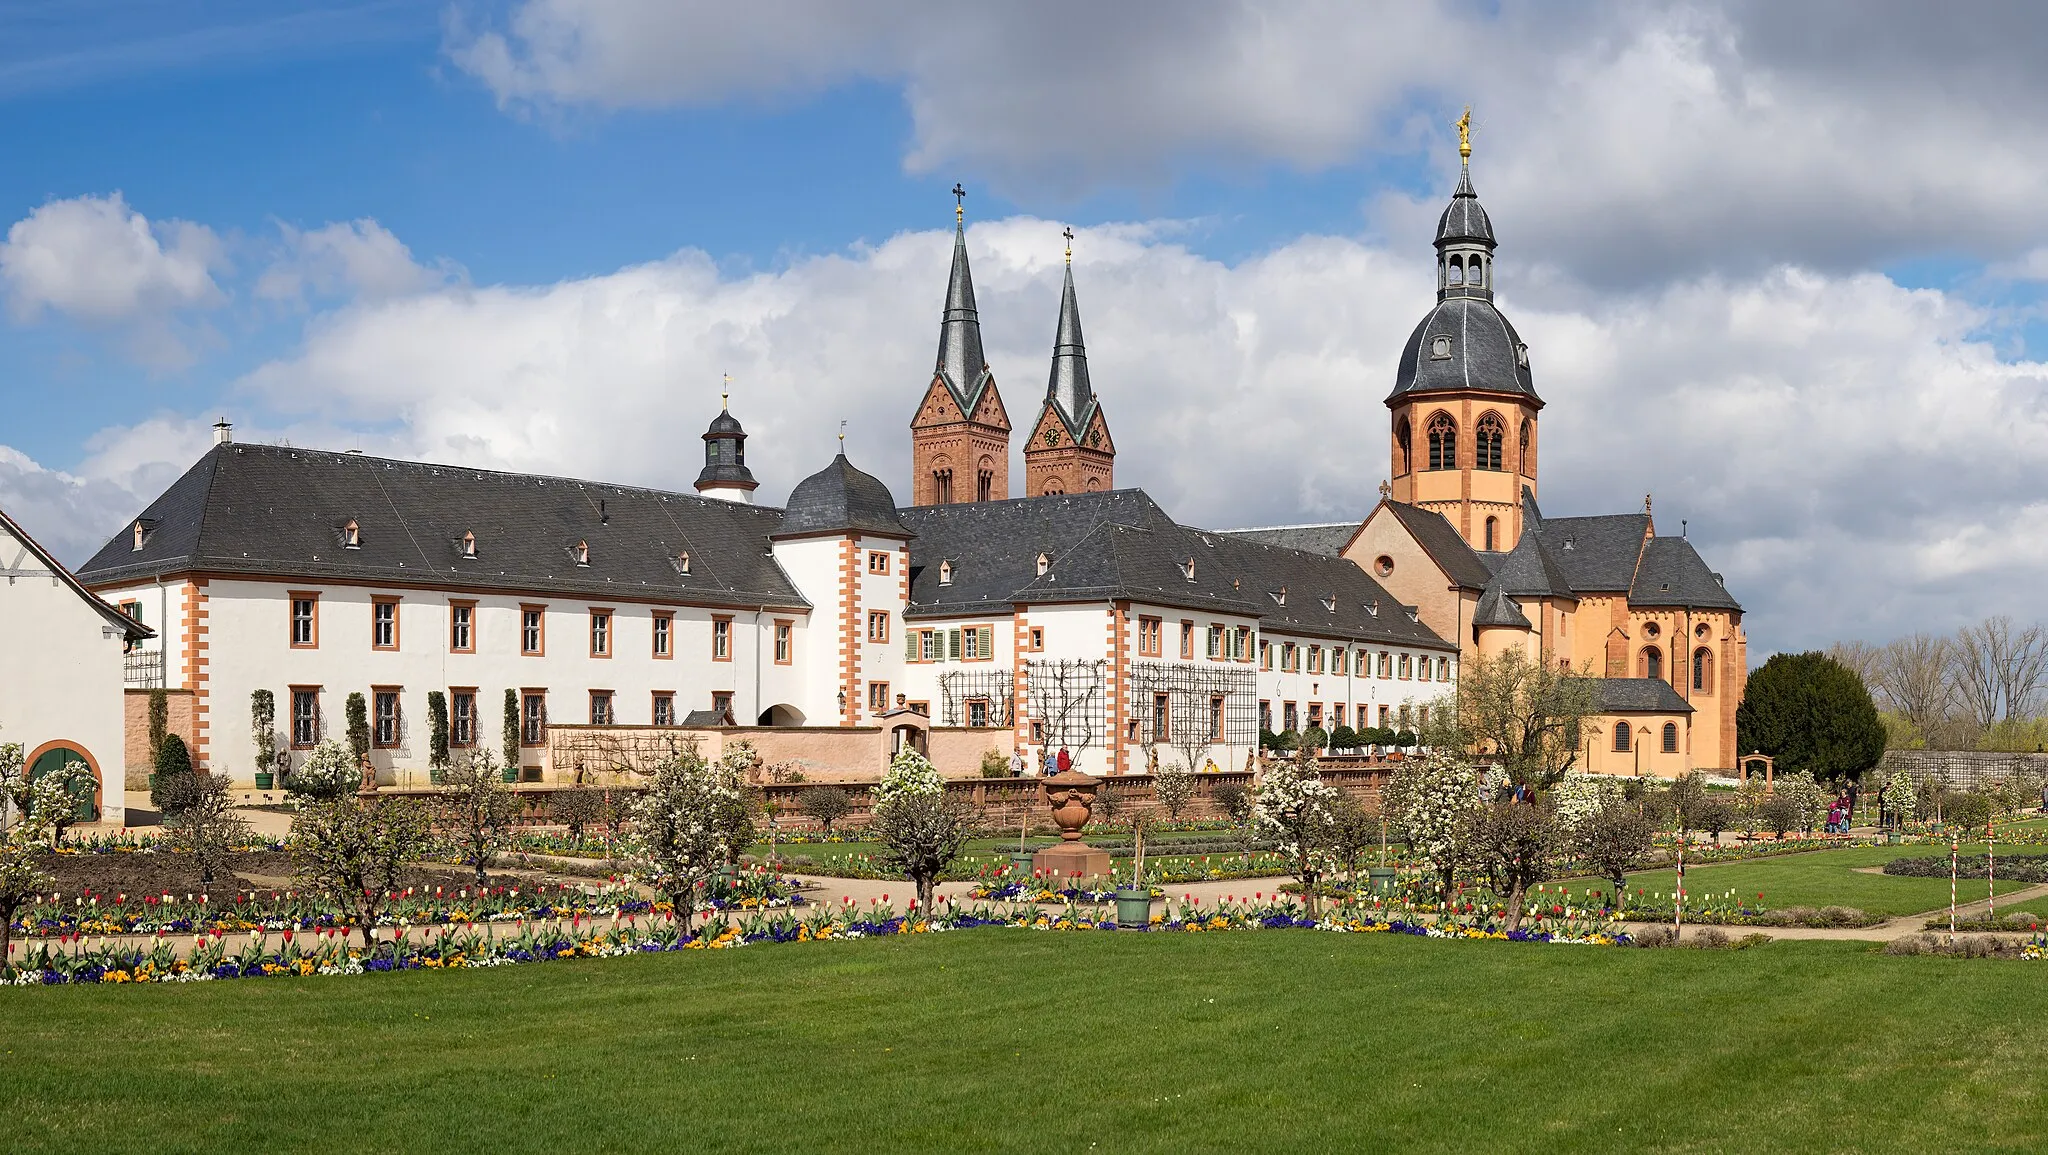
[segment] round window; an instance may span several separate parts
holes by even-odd
[[[1393,572],[1394,563],[1390,556],[1382,555],[1374,561],[1374,572],[1381,577],[1389,576]]]
[[[1645,637],[1654,638],[1659,636],[1661,631],[1659,626],[1656,622],[1646,623],[1644,630]]]

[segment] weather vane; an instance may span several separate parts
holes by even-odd
[[[960,183],[957,182],[951,191],[956,198],[956,225],[964,224],[964,198],[967,192]]]
[[[730,374],[723,374],[723,380],[724,386],[721,394],[722,410],[729,410],[729,402],[731,378]]]
[[[843,455],[846,432],[847,421],[841,419],[838,437],[841,455]]]
[[[1063,229],[1063,233],[1066,243],[1065,255],[1067,264],[1071,266],[1072,250],[1072,241],[1075,235],[1070,226]]]
[[[1470,134],[1471,125],[1470,106],[1466,106],[1460,120],[1454,123],[1458,130],[1460,142],[1459,149],[1462,161],[1469,163],[1471,153]]]

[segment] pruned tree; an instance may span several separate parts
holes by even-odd
[[[884,847],[884,860],[914,884],[919,905],[929,912],[937,878],[960,855],[976,830],[971,811],[945,794],[944,781],[932,764],[908,745],[899,751],[876,788],[870,831]]]
[[[434,690],[429,692],[427,697],[429,724],[429,762],[431,768],[445,770],[450,764],[450,722],[446,698],[442,691]]]
[[[308,754],[303,763],[288,774],[283,785],[287,792],[305,799],[324,801],[342,797],[355,791],[360,783],[360,772],[348,747],[333,738],[321,742]]]
[[[1328,850],[1336,789],[1321,780],[1314,756],[1305,752],[1296,759],[1278,762],[1269,768],[1256,791],[1253,816],[1256,828],[1289,862],[1291,872],[1301,885],[1311,918],[1317,917],[1320,865]]]
[[[818,785],[805,790],[799,797],[799,808],[802,813],[820,823],[825,834],[829,837],[834,823],[845,817],[854,808],[851,798],[843,788],[831,785]]]
[[[1196,796],[1198,785],[1195,770],[1184,763],[1179,765],[1162,766],[1154,780],[1154,795],[1158,803],[1167,813],[1169,820],[1177,822]]]
[[[260,773],[269,772],[275,763],[276,743],[277,734],[275,728],[275,697],[269,689],[258,689],[251,693],[251,721],[256,770]]]
[[[322,897],[347,913],[359,930],[365,950],[374,949],[375,927],[407,865],[425,856],[432,842],[430,810],[419,800],[400,798],[370,803],[345,795],[304,805],[293,818],[291,843],[298,885]]]
[[[42,869],[43,857],[56,846],[55,820],[72,804],[59,783],[42,779],[31,783],[20,771],[20,745],[0,746],[0,758],[12,748],[15,775],[0,780],[8,788],[10,804],[18,808],[18,821],[0,833],[0,978],[11,972],[11,930],[18,909],[53,884],[53,877]]]
[[[1232,825],[1232,831],[1239,841],[1244,858],[1249,863],[1255,834],[1251,822],[1253,799],[1252,793],[1244,786],[1234,782],[1223,782],[1216,785],[1212,793],[1212,800],[1221,808]]]
[[[1493,657],[1467,660],[1461,667],[1456,696],[1456,723],[1462,735],[1443,735],[1438,741],[1465,739],[1459,744],[1500,761],[1515,784],[1550,786],[1578,760],[1583,720],[1593,713],[1595,680],[1562,670],[1547,648],[1535,660],[1516,648]]]
[[[371,747],[371,735],[368,720],[366,698],[360,691],[349,693],[345,702],[346,738],[355,766],[360,767],[368,757]]]
[[[1616,910],[1623,907],[1627,873],[1636,868],[1653,847],[1655,824],[1634,805],[1619,799],[1611,799],[1574,826],[1571,837],[1572,848],[1588,871],[1607,880],[1613,886],[1612,905]]]
[[[435,805],[440,826],[461,852],[461,862],[472,867],[477,886],[487,886],[489,866],[496,852],[507,843],[518,808],[518,799],[504,784],[495,759],[487,749],[479,749],[446,772],[444,791],[437,797]]]
[[[1353,793],[1340,791],[1330,803],[1330,822],[1328,830],[1328,847],[1332,859],[1345,870],[1347,878],[1355,885],[1359,861],[1378,843],[1382,827],[1382,817],[1377,801],[1368,801]]]
[[[169,695],[166,688],[160,686],[150,690],[148,697],[148,737],[150,758],[153,765],[168,732]]]
[[[572,842],[580,849],[586,830],[599,821],[604,803],[603,792],[587,785],[577,784],[553,793],[550,799],[549,810],[554,821],[564,826]]]
[[[690,927],[696,911],[696,893],[737,851],[732,845],[728,811],[744,807],[741,779],[726,763],[705,760],[694,741],[684,745],[671,744],[670,755],[654,767],[645,790],[633,809],[638,831],[638,866],[650,885],[669,899],[683,927]]]
[[[1444,749],[1434,749],[1420,758],[1402,763],[1392,775],[1382,794],[1382,804],[1426,869],[1435,875],[1440,897],[1448,898],[1455,886],[1457,871],[1469,858],[1472,823],[1479,800],[1479,782],[1471,765]]]
[[[230,777],[223,773],[191,773],[167,780],[162,787],[164,823],[173,849],[193,854],[200,867],[202,882],[210,886],[219,874],[227,874],[233,849],[246,843],[250,827],[235,811]]]
[[[179,735],[167,734],[157,750],[153,764],[153,772],[149,779],[151,803],[161,813],[165,806],[165,792],[176,780],[190,777],[195,771],[187,745]]]
[[[521,736],[520,703],[517,691],[509,688],[504,691],[501,736],[501,746],[503,765],[507,767],[516,767],[520,766]]]
[[[1486,804],[1474,811],[1470,825],[1472,855],[1486,875],[1493,890],[1507,899],[1507,931],[1519,930],[1525,897],[1530,888],[1553,877],[1554,861],[1560,842],[1559,830],[1552,814],[1542,806],[1508,802]]]

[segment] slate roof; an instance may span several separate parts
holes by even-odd
[[[1741,606],[1727,591],[1719,575],[1711,571],[1686,538],[1659,536],[1647,542],[1629,597],[1633,606],[1678,606],[1740,610]]]
[[[1525,346],[1516,330],[1488,299],[1480,296],[1452,296],[1438,301],[1412,332],[1399,359],[1395,387],[1387,399],[1390,404],[1404,395],[1449,391],[1479,391],[1523,395],[1540,403],[1528,365]],[[1449,338],[1448,356],[1438,357],[1432,352],[1438,336]]]
[[[1667,713],[1692,713],[1695,709],[1668,684],[1660,679],[1638,678],[1595,678],[1595,711],[1601,713],[1648,712]]]
[[[904,509],[900,517],[913,533],[910,618],[942,617],[981,612],[1008,612],[1014,605],[1126,599],[1191,610],[1258,617],[1263,627],[1301,634],[1449,649],[1454,648],[1418,621],[1362,569],[1342,558],[1178,525],[1141,490],[1116,491]],[[942,561],[953,562],[951,584],[938,584]],[[1040,576],[1036,558],[1048,555],[1049,570]],[[1193,558],[1193,580],[1184,567]]]
[[[1495,584],[1487,587],[1476,604],[1472,624],[1475,628],[1505,626],[1525,629],[1534,628],[1528,618],[1523,614],[1518,605],[1507,596],[1499,585]]]
[[[88,590],[78,578],[4,511],[0,511],[0,529],[12,537],[66,587],[83,600],[111,626],[121,630],[129,641],[137,641],[154,636],[154,632]],[[16,559],[0,557],[0,568],[15,568]]]
[[[639,597],[715,606],[800,608],[808,605],[767,551],[782,511],[699,496],[593,482],[286,447],[233,443],[215,446],[140,515],[153,525],[142,551],[134,551],[127,525],[80,570],[82,580],[99,586],[189,571],[436,585],[596,597]],[[360,548],[344,548],[342,527],[352,518],[359,524]],[[476,558],[461,557],[463,534],[476,536]],[[576,565],[576,543],[589,544],[589,565]],[[674,559],[685,550],[691,554],[690,573],[680,573]]]
[[[984,353],[964,235],[964,223],[956,224],[956,235],[935,369],[944,380],[964,416],[973,417],[990,376]]]
[[[1618,592],[1630,590],[1634,583],[1638,560],[1651,524],[1648,514],[1635,513],[1599,516],[1544,518],[1534,531],[1542,537],[1575,590],[1582,592]]]
[[[744,443],[746,435],[739,421],[731,415],[728,409],[722,409],[701,437],[706,442],[706,462],[697,479],[698,488],[720,483],[753,489],[758,485],[744,462]]]
[[[831,532],[852,531],[904,537],[910,534],[898,517],[894,499],[884,483],[852,466],[842,451],[827,467],[799,482],[791,492],[775,537]]]
[[[1070,439],[1077,442],[1083,440],[1097,404],[1089,375],[1071,265],[1066,270],[1048,386],[1047,398],[1067,428]]]
[[[1460,180],[1452,199],[1440,217],[1436,238],[1436,244],[1476,242],[1492,246],[1495,242],[1495,237],[1488,215],[1479,203],[1470,180],[1469,165],[1461,168]]]
[[[1492,580],[1492,570],[1441,513],[1405,503],[1386,501],[1384,505],[1399,519],[1417,542],[1445,572],[1450,579],[1465,588],[1482,589]]]
[[[1525,532],[1514,548],[1502,556],[1489,589],[1497,588],[1513,597],[1559,597],[1576,599],[1573,587],[1562,567],[1539,534]]]
[[[1334,557],[1338,556],[1359,529],[1359,522],[1332,523],[1243,528],[1217,531],[1240,539]]]

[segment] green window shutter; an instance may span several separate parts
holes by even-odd
[[[979,656],[984,659],[992,659],[994,650],[993,643],[994,628],[990,626],[984,626],[978,631],[981,637]]]
[[[919,633],[915,631],[905,630],[906,646],[906,660],[912,662],[919,661]]]
[[[954,628],[949,631],[949,657],[958,660],[961,656],[961,629]]]

